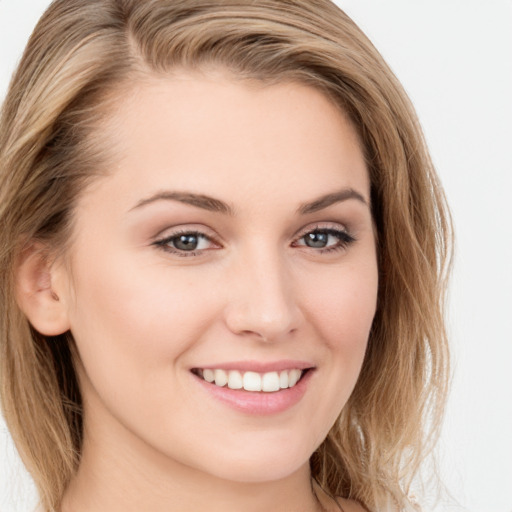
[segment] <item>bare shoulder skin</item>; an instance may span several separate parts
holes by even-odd
[[[342,498],[337,498],[337,502],[342,508],[344,512],[368,512],[364,507],[357,502],[353,500],[350,500]],[[335,512],[336,509],[333,504],[333,506],[332,511]]]
[[[320,504],[326,512],[340,512],[341,509],[344,512],[368,512],[363,506],[356,501],[340,497],[336,497],[336,499],[330,496],[319,486],[317,482],[313,482],[313,485],[316,496]]]

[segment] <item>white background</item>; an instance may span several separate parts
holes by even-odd
[[[338,0],[339,4],[371,38],[402,82],[415,104],[453,212],[457,238],[457,249],[448,316],[454,359],[453,386],[439,452],[442,478],[452,495],[452,500],[444,498],[434,512],[512,512],[512,303],[512,0]],[[0,99],[4,96],[8,81],[29,34],[49,0],[0,0]],[[17,458],[6,429],[0,418],[0,512],[30,511],[34,496],[30,481]]]

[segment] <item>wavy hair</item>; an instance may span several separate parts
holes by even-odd
[[[360,377],[350,398],[327,437],[310,459],[312,475],[328,493],[357,500],[372,512],[392,502],[397,510],[406,506],[410,483],[437,436],[445,402],[449,372],[447,342],[443,317],[443,303],[451,253],[451,223],[442,188],[434,171],[416,115],[403,89],[373,45],[349,17],[328,0],[54,0],[37,25],[11,83],[0,117],[0,357],[0,388],[3,413],[18,450],[36,484],[44,511],[57,511],[66,488],[78,467],[83,439],[81,395],[73,365],[77,355],[71,333],[49,338],[34,330],[15,302],[16,265],[25,242],[37,240],[56,250],[64,250],[72,229],[73,209],[79,193],[111,156],[96,135],[96,128],[107,118],[111,107],[133,81],[151,75],[165,75],[178,68],[193,69],[216,66],[229,70],[234,77],[260,80],[264,85],[293,80],[320,90],[347,112],[362,142],[370,178],[374,220],[378,244],[379,289],[377,309]]]

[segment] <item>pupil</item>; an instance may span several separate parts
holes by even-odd
[[[197,235],[181,235],[175,240],[174,244],[177,249],[182,250],[188,251],[196,249],[198,244],[198,239]]]
[[[328,233],[314,232],[316,233],[309,233],[306,237],[305,241],[307,246],[315,248],[322,248],[326,246],[328,241]]]

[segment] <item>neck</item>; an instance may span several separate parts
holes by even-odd
[[[64,497],[62,512],[138,512],[145,509],[154,512],[197,512],[203,510],[210,512],[262,512],[313,512],[325,510],[319,502],[312,489],[309,466],[305,464],[292,474],[277,480],[252,482],[241,482],[224,479],[169,459],[161,454],[156,454],[141,441],[137,444],[123,439],[102,439],[101,432],[93,438],[86,430],[80,466]]]

